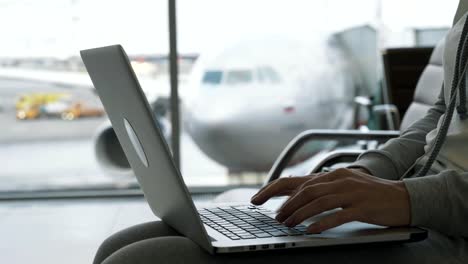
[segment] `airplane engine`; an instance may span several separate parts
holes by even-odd
[[[94,154],[99,165],[105,173],[113,177],[122,178],[134,177],[133,172],[117,137],[109,121],[107,121],[98,128],[94,136]],[[170,146],[171,126],[166,116],[168,115],[169,102],[168,98],[159,97],[155,101],[151,100],[150,105],[156,118],[158,126]]]
[[[96,160],[105,173],[114,177],[133,177],[134,175],[129,163],[114,131],[109,121],[107,121],[98,128],[94,136],[94,149]],[[169,142],[170,138],[170,132],[171,128],[169,122],[165,116],[167,111],[167,101],[159,100],[154,103],[150,104],[155,114],[158,125],[165,139]]]
[[[126,157],[115,133],[110,123],[106,121],[102,126],[98,128],[94,138],[94,144],[95,156],[98,163],[104,171],[112,176],[120,176],[122,177],[133,176],[132,170]]]

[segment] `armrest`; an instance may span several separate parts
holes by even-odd
[[[268,174],[268,178],[265,184],[267,184],[276,179],[279,178],[282,172],[288,164],[296,152],[307,142],[311,140],[336,140],[343,139],[366,140],[374,140],[383,143],[392,138],[398,137],[401,133],[398,131],[373,131],[363,132],[359,130],[306,130],[298,135],[289,143],[278,157],[270,170]]]
[[[398,108],[395,105],[391,104],[382,104],[380,105],[376,105],[372,107],[372,111],[377,115],[384,116],[387,123],[388,128],[391,129],[399,129],[400,120],[400,116]]]
[[[309,174],[317,173],[322,171],[326,168],[330,168],[339,163],[351,163],[355,161],[358,157],[360,155],[364,152],[366,151],[362,150],[335,150],[337,151],[332,151],[323,156],[320,161],[313,169],[309,171]]]

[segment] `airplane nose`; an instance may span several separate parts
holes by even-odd
[[[224,165],[228,166],[230,170],[243,169],[248,169],[252,171],[263,171],[268,170],[286,143],[298,133],[294,130],[283,128],[278,121],[286,115],[291,116],[296,112],[296,108],[287,108],[292,105],[278,104],[272,100],[266,101],[251,95],[247,98],[229,94],[215,100],[200,100],[195,104],[187,104],[184,113],[184,119],[185,129],[203,152],[212,159]]]
[[[204,115],[203,118],[200,118],[195,115],[191,115],[189,119],[186,122],[187,129],[192,137],[196,138],[196,141],[201,140],[201,142],[210,142],[223,141],[228,139],[236,133],[237,128],[235,122],[222,113],[212,113],[209,115]]]
[[[208,156],[219,163],[227,166],[232,171],[241,171],[245,170],[256,171],[267,171],[283,147],[290,139],[293,135],[284,132],[280,133],[275,129],[271,130],[272,126],[267,126],[258,120],[255,122],[256,117],[251,115],[238,115],[227,118],[205,118],[202,120],[194,119],[188,120],[186,129],[200,149]]]
[[[255,159],[256,155],[250,146],[249,128],[241,129],[232,121],[217,119],[205,120],[202,121],[189,123],[190,129],[188,129],[190,135],[201,150],[212,159],[222,164],[228,165],[230,169],[245,167],[246,162],[250,162],[245,159]]]

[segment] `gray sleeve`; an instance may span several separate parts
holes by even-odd
[[[451,236],[468,237],[468,202],[468,173],[458,173],[452,170],[448,170],[435,175],[416,178],[405,179],[404,182],[410,196],[411,212],[411,225],[426,227]]]
[[[436,128],[441,115],[445,112],[445,103],[442,89],[439,98],[435,104],[427,113],[423,118],[417,121],[407,128],[398,138],[392,139],[387,142],[377,150],[373,150],[365,152],[358,157],[357,161],[348,166],[350,168],[363,168],[367,170],[374,176],[386,179],[395,180],[399,179],[405,172],[418,158],[424,154],[424,147],[426,144],[426,135],[431,131]]]
[[[455,25],[458,21],[468,10],[468,1],[459,1],[459,4],[457,8],[455,16],[453,20],[453,25]]]

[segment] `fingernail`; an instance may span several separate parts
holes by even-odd
[[[259,198],[257,197],[259,196],[255,195],[251,198],[251,202],[253,202],[257,200]]]
[[[285,222],[284,220],[284,225],[288,227],[292,227],[293,225],[293,221],[294,223],[293,219],[289,218],[288,219],[287,218]]]
[[[321,233],[320,226],[317,224],[313,224],[307,229],[307,233]]]
[[[275,218],[278,222],[283,222],[285,220],[285,216],[284,214],[280,212]]]
[[[285,204],[287,203],[285,203],[282,205],[281,206],[277,211],[277,212],[281,212],[285,207]]]

